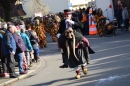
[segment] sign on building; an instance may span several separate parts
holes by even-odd
[[[42,12],[37,12],[39,13],[35,13],[35,17],[39,17],[37,16],[42,17],[43,17]]]

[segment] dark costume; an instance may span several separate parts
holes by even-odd
[[[64,60],[65,64],[69,64],[67,65],[71,68],[76,68],[76,74],[77,73],[76,77],[77,79],[80,78],[80,69],[77,69],[76,66],[77,68],[80,64],[82,67],[83,73],[86,74],[87,74],[87,68],[85,67],[89,57],[89,53],[88,49],[89,43],[87,39],[78,32],[71,29],[73,28],[68,28],[65,32],[65,34],[60,36],[59,41],[58,40],[60,48],[63,49],[64,57],[65,55],[63,62]],[[64,41],[60,41],[63,39],[64,39]],[[95,51],[91,52],[94,53],[94,52]],[[68,35],[69,34],[71,35]]]
[[[81,23],[78,19],[78,17],[76,17],[71,19],[75,22],[73,26],[72,24],[72,28],[77,31],[81,33]],[[59,28],[58,33],[63,34],[66,29],[66,25],[65,20],[62,20],[60,23],[60,24]]]
[[[69,66],[69,67],[73,68],[77,66],[86,62],[87,62],[87,61],[89,57],[88,49],[85,48],[88,46],[87,41],[85,38],[85,37],[82,36],[79,32],[75,31],[74,36],[75,34],[75,43],[76,47],[77,45],[79,46],[75,49],[75,53],[77,57],[79,60],[79,61],[76,59],[73,53],[73,46],[72,48],[73,44],[73,40],[72,39],[68,39],[63,35],[61,35],[58,42],[59,42],[60,49],[61,47],[63,49],[63,53],[67,53],[65,54],[66,56],[63,61],[64,62],[66,62]],[[66,44],[65,44],[67,40],[68,44],[68,45],[70,49],[70,55],[68,60],[67,56],[68,58],[67,54],[68,55],[66,47]],[[60,41],[63,40],[65,41]],[[83,51],[86,50],[85,52]]]
[[[79,21],[78,17],[73,17],[72,20],[69,21],[74,21],[74,24],[72,24],[72,26],[71,26],[73,29],[81,33],[81,22]],[[59,26],[58,34],[63,34],[65,31],[67,27],[66,27],[67,26],[66,19],[65,19],[61,21]],[[66,56],[65,53],[62,53],[63,63],[64,63],[64,65],[60,66],[60,68],[64,68],[67,67],[68,64],[65,61],[64,59]],[[64,14],[71,14],[71,11],[67,9],[66,10],[64,10]],[[62,39],[62,42],[64,42],[64,39]],[[63,46],[65,46],[64,43],[63,43]],[[62,37],[60,37],[61,39]],[[69,27],[69,24],[68,24]],[[63,50],[66,51],[66,50]],[[61,36],[63,36],[61,35]]]

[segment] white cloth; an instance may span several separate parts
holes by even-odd
[[[69,19],[67,19],[65,20],[66,26],[66,28],[71,27],[72,27],[72,26],[74,23],[75,22]]]
[[[71,19],[66,19],[65,22],[69,22],[70,24],[74,24],[74,21],[70,20]]]
[[[88,64],[85,63],[83,64],[82,64],[74,68],[75,71],[77,71],[81,69],[81,66],[86,66]]]
[[[59,32],[56,36],[59,38],[61,34]]]

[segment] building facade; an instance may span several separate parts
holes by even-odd
[[[120,1],[124,2],[124,4],[128,7],[129,13],[130,15],[130,0],[122,0]],[[117,4],[118,0],[112,0],[113,2],[113,3],[114,9]]]
[[[73,6],[69,9],[77,10],[75,9],[83,8],[87,8],[88,4],[88,2],[93,1],[91,0],[69,0],[69,3],[73,4],[71,5]]]
[[[44,3],[48,6],[49,6],[50,12],[52,13],[63,12],[64,9],[69,9],[69,1],[67,0],[54,0],[56,1],[48,0],[43,0]]]

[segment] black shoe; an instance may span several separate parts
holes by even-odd
[[[18,78],[18,76],[14,75],[12,76],[9,77],[11,78]]]
[[[58,68],[68,68],[68,65],[63,64],[63,65]]]

